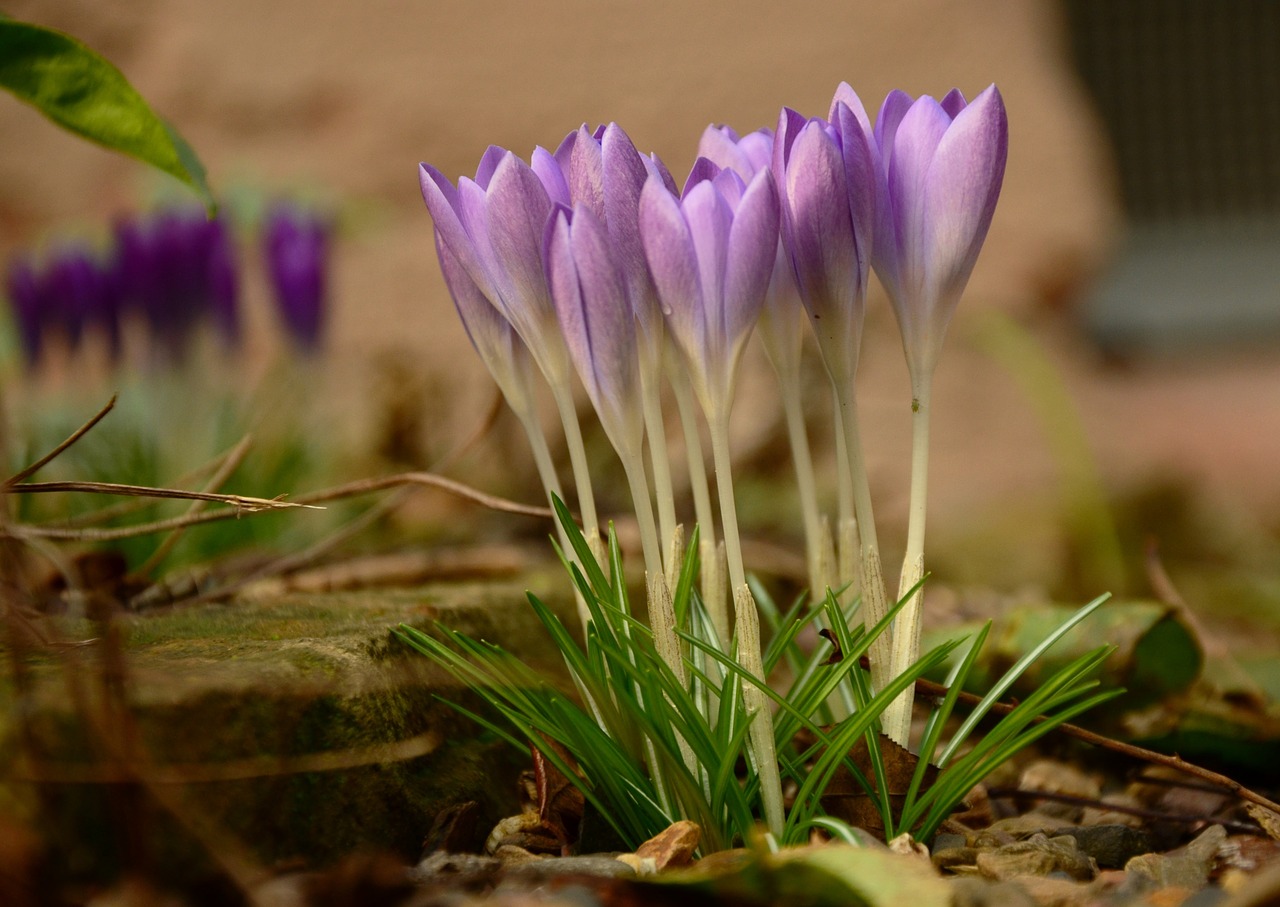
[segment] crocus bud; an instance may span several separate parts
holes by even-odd
[[[664,165],[656,157],[642,155],[617,123],[611,123],[591,133],[585,126],[567,136],[555,152],[555,158],[565,176],[571,207],[585,207],[606,230],[614,259],[625,282],[627,300],[633,312],[640,332],[641,348],[653,367],[657,367],[664,330],[663,318],[656,291],[646,260],[640,234],[639,209],[641,191],[650,177],[657,176],[674,193],[674,183]]]
[[[282,322],[296,345],[306,351],[313,351],[320,345],[328,303],[328,280],[330,229],[327,219],[284,203],[275,206],[267,216],[263,230],[263,243],[268,272]]]
[[[1002,184],[1008,148],[1008,130],[1005,109],[999,91],[992,84],[970,103],[955,89],[940,102],[926,95],[914,100],[897,90],[885,98],[876,122],[875,136],[888,203],[878,213],[874,259],[876,271],[887,288],[896,315],[913,379],[920,380],[933,372],[945,333],[987,233]]]
[[[747,185],[733,170],[720,171],[710,162],[695,164],[695,171],[708,177],[686,185],[683,198],[677,199],[658,176],[649,177],[640,200],[641,233],[646,256],[662,303],[670,334],[687,363],[696,393],[708,415],[725,412],[731,397],[741,352],[760,313],[773,266],[778,234],[779,204],[771,173],[761,170]]]
[[[483,156],[474,180],[460,177],[456,187],[435,168],[423,163],[420,167],[420,185],[440,242],[447,248],[483,296],[502,313],[522,339],[550,384],[567,386],[569,366],[544,271],[542,247],[545,228],[553,206],[552,194],[565,195],[564,187],[556,181],[554,165],[545,153],[536,153],[537,171],[510,151],[493,146]],[[543,181],[543,174],[552,184],[552,193]]]
[[[765,304],[759,324],[759,330],[766,353],[777,370],[787,375],[798,374],[805,319],[793,270],[780,236]],[[708,126],[701,137],[698,155],[722,169],[731,169],[746,181],[760,171],[771,168],[775,133],[769,129],[760,129],[741,137],[728,126]]]
[[[205,318],[211,318],[230,344],[239,339],[239,290],[238,267],[228,226],[221,220],[209,221],[201,209],[163,210],[138,220],[127,220],[116,223],[113,273],[118,307],[135,309],[143,315],[158,349],[175,362],[182,360],[193,331]]]
[[[548,225],[545,244],[546,270],[569,355],[578,372],[610,441],[624,458],[639,454],[644,432],[636,342],[636,323],[627,299],[627,284],[606,228],[585,204],[572,210],[560,208]]]
[[[773,150],[773,172],[778,181],[782,212],[782,237],[803,303],[809,316],[827,370],[838,386],[847,386],[856,371],[870,262],[875,200],[873,155],[867,135],[860,129],[844,129],[819,118],[805,120],[794,111],[784,110],[780,116]]]

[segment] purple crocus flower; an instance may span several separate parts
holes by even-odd
[[[579,374],[609,439],[624,458],[639,454],[645,429],[639,397],[639,366],[636,354],[636,321],[628,301],[628,285],[607,228],[587,206],[581,205],[572,210],[560,208],[548,224],[545,243],[546,271],[569,355]]]
[[[483,295],[504,315],[529,349],[551,385],[565,385],[569,377],[567,357],[559,331],[543,265],[543,235],[554,202],[568,203],[568,192],[562,172],[550,153],[540,147],[534,151],[532,167],[510,151],[491,145],[478,166],[475,179],[460,178],[456,187],[433,166],[420,164],[420,186],[440,240]]]
[[[210,317],[226,344],[231,347],[237,346],[242,339],[242,328],[240,314],[240,278],[235,246],[229,225],[222,218],[208,222],[207,252],[208,282],[208,303]]]
[[[640,199],[640,224],[645,253],[664,308],[670,334],[686,360],[698,398],[712,421],[727,410],[741,353],[761,311],[772,270],[778,235],[779,204],[771,173],[763,169],[747,184],[733,170],[721,170],[705,159],[698,160],[679,200],[673,195],[659,177],[649,177]]]
[[[766,352],[780,374],[786,372],[786,381],[793,371],[798,372],[803,338],[802,308],[793,270],[780,236],[773,269],[759,327]],[[745,181],[753,178],[758,171],[771,168],[775,134],[769,129],[760,129],[741,137],[728,126],[707,126],[700,141],[698,155],[723,169],[731,169]]]
[[[857,96],[850,92],[833,103],[830,121],[814,118],[807,120],[793,110],[784,109],[779,118],[771,163],[781,198],[783,240],[803,303],[808,313],[828,372],[839,388],[848,388],[856,371],[871,255],[876,203],[875,177],[877,172],[869,124]]]
[[[640,196],[648,178],[656,176],[674,193],[674,181],[658,157],[641,155],[623,130],[614,122],[591,133],[585,126],[568,135],[555,152],[555,159],[564,175],[570,205],[585,207],[606,231],[612,255],[624,281],[626,297],[640,330],[640,349],[647,358],[646,367],[658,368],[665,325],[656,289],[647,264],[640,234],[639,214]]]
[[[531,417],[533,402],[530,393],[530,364],[528,351],[505,318],[487,299],[461,265],[458,258],[436,233],[436,246],[443,276],[464,328],[474,348],[494,378],[506,400],[522,421]]]
[[[67,246],[57,250],[46,262],[44,281],[50,313],[63,332],[71,349],[78,349],[88,325],[100,317],[103,284],[97,263],[88,250],[77,246]]]
[[[883,103],[874,130],[881,159],[880,168],[887,202],[878,213],[874,257],[876,271],[887,288],[903,337],[904,346],[914,381],[926,380],[936,364],[945,332],[986,237],[1002,183],[1008,151],[1008,125],[1001,95],[993,84],[968,104],[959,90],[952,90],[940,102],[926,95],[914,100],[901,91],[890,92]]]
[[[20,342],[28,368],[32,369],[39,365],[43,353],[44,334],[49,313],[42,278],[29,257],[17,256],[10,260],[6,276],[6,290],[16,325]]]
[[[327,219],[289,204],[279,203],[270,210],[263,226],[263,244],[268,272],[282,322],[296,345],[307,352],[319,348],[328,307],[328,274],[330,239],[330,226]],[[217,280],[212,284],[215,290],[223,290],[223,281]],[[215,302],[220,302],[222,297],[215,294]],[[223,247],[215,246],[215,254]],[[215,306],[215,316],[221,309]]]
[[[220,220],[209,221],[201,209],[176,209],[157,212],[141,219],[119,221],[116,225],[113,276],[118,307],[135,309],[142,314],[156,343],[174,363],[182,360],[195,327],[206,318],[212,319],[229,345],[239,340],[239,270],[228,225]]]

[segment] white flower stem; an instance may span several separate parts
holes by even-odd
[[[661,399],[660,369],[648,367],[642,363],[640,371],[642,404],[649,456],[653,479],[653,489],[656,502],[658,526],[664,554],[670,551],[670,545],[676,531],[677,521]],[[669,575],[672,571],[672,566],[669,560],[664,566]]]
[[[924,543],[926,516],[931,374],[925,374],[921,380],[913,380],[912,454],[908,532],[898,594],[900,600],[924,576]],[[895,625],[892,665],[895,676],[908,668],[919,656],[923,591],[917,591],[899,613]],[[890,728],[886,722],[886,732],[904,747],[909,736],[913,696],[912,688],[907,688],[885,714],[894,717],[896,723]]]
[[[563,501],[564,495],[552,459],[544,431],[528,395],[519,398],[504,393],[509,404],[524,429],[530,445],[536,467],[549,504],[553,494]],[[554,523],[561,550],[570,561],[576,562],[577,558],[565,530],[557,518]],[[585,633],[591,614],[579,591],[575,588],[575,599],[579,616]]]
[[[731,588],[733,597],[739,662],[745,669],[765,682],[757,607],[747,585],[733,491],[728,436],[728,415],[726,407],[722,413],[707,413]],[[743,684],[744,705],[753,717],[749,735],[759,777],[766,825],[775,838],[781,838],[784,818],[781,784],[775,747],[772,715],[765,695],[752,684]]]
[[[778,376],[801,509],[805,538],[811,600],[814,604],[822,602],[830,578],[823,574],[821,549],[822,537],[813,462],[807,436],[800,385],[797,374],[785,375],[778,369]]]
[[[852,532],[847,528],[856,524],[856,509],[854,489],[855,466],[851,458],[839,393],[836,393],[834,413],[837,468],[837,516],[835,529],[837,582],[832,587],[852,583],[851,591],[857,587],[858,557],[855,553],[856,531]],[[851,600],[851,596],[846,596],[846,600]]]
[[[851,387],[845,388],[838,383],[835,387],[838,428],[844,438],[854,499],[854,509],[860,534],[861,604],[864,626],[868,631],[886,615],[889,610],[881,566],[869,484],[866,472],[855,399]],[[872,684],[875,689],[882,689],[893,676],[892,671],[890,634],[886,631],[873,641],[869,652]]]
[[[562,423],[578,498],[578,507],[583,524],[583,532],[588,542],[598,547],[600,536],[598,520],[580,425],[567,383],[558,386],[555,382],[549,382]]]
[[[774,726],[767,696],[754,684],[745,682],[742,688],[744,706],[752,722],[748,733],[759,779],[762,803],[766,826],[776,840],[781,840],[785,819],[784,805],[774,737]],[[762,659],[757,606],[746,584],[734,589],[735,619],[739,640],[738,661],[746,671],[765,682]]]
[[[707,414],[712,448],[712,455],[720,507],[721,521],[725,545],[730,585],[735,595],[738,588],[746,585],[746,580],[732,482],[730,452],[728,442],[728,414]]]
[[[679,368],[670,371],[670,380],[676,400],[683,433],[696,521],[699,529],[701,566],[701,584],[703,601],[723,642],[727,647],[729,625],[727,600],[721,584],[716,582],[716,566],[713,554],[717,551],[715,523],[706,465],[689,378]]]
[[[664,576],[663,557],[663,547],[659,539],[643,459],[639,449],[624,452],[619,450],[632,497],[635,513],[640,533],[646,572],[650,578]]]
[[[647,579],[649,621],[654,637],[655,648],[669,668],[682,689],[688,691],[688,680],[683,658],[680,638],[677,634],[676,619],[670,588],[662,574],[650,574]],[[685,737],[676,730],[675,735],[683,762],[691,775],[698,778],[708,797],[710,793],[709,780],[704,769],[699,763]]]

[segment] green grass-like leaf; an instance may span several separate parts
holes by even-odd
[[[776,705],[775,729],[780,770],[797,786],[782,843],[800,843],[814,827],[852,842],[858,838],[845,823],[824,813],[823,794],[839,770],[846,770],[878,805],[887,834],[906,831],[927,840],[976,783],[994,767],[1059,724],[1114,695],[1089,678],[1111,651],[1104,646],[1067,664],[982,736],[975,733],[979,721],[1034,660],[1104,600],[1089,603],[1010,669],[943,746],[942,737],[989,630],[939,645],[882,690],[874,690],[860,659],[916,591],[911,589],[870,632],[856,618],[856,606],[842,607],[831,592],[822,606],[804,613],[802,598],[782,616],[757,583],[765,626],[772,630],[766,665],[787,665],[793,678],[783,693],[745,671],[735,660],[736,640],[718,640],[692,580],[698,569],[695,531],[674,594],[679,636],[685,645],[683,681],[657,652],[649,628],[631,615],[620,550],[612,531],[600,565],[562,502],[555,500],[570,551],[560,553],[591,618],[581,646],[552,610],[532,594],[528,600],[562,655],[582,704],[577,703],[498,647],[439,626],[430,634],[402,626],[396,633],[477,693],[493,711],[486,715],[450,702],[462,713],[514,745],[536,747],[570,779],[628,845],[637,846],[678,818],[690,818],[703,828],[703,851],[712,851],[750,840],[761,812],[759,780],[747,746],[751,721],[741,697],[745,684],[756,686]],[[879,715],[901,692],[963,648],[948,677],[949,692],[934,707],[920,744],[920,761],[897,815],[879,742]],[[842,658],[828,642],[803,652],[799,631],[814,620],[832,632]],[[860,741],[868,747],[869,774],[854,764],[850,754]],[[934,785],[925,787],[926,767],[936,754],[940,770]],[[847,706],[843,720],[829,720],[834,695]]]
[[[149,164],[184,182],[198,195],[212,216],[216,206],[206,181],[204,168],[189,145],[168,122],[159,117],[114,65],[72,37],[50,29],[0,16],[0,86],[41,111],[46,117],[70,132]]]

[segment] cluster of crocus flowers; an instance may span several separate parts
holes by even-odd
[[[329,307],[329,272],[332,225],[327,217],[291,202],[280,201],[270,207],[261,226],[263,255],[279,318],[289,339],[303,352],[312,352],[320,348]]]
[[[571,132],[554,153],[538,147],[527,162],[500,147],[487,150],[473,178],[452,183],[428,164],[421,169],[422,192],[433,217],[442,269],[468,333],[530,436],[548,494],[561,492],[533,409],[530,361],[540,370],[560,408],[587,538],[597,537],[598,525],[569,382],[576,372],[628,474],[656,611],[660,612],[678,541],[660,391],[665,378],[681,413],[697,521],[704,540],[720,537],[720,545],[704,547],[703,601],[724,646],[733,633],[742,666],[761,676],[758,616],[746,581],[730,472],[728,428],[740,356],[757,324],[780,381],[801,494],[813,594],[857,586],[868,627],[882,619],[888,608],[856,408],[855,381],[869,275],[878,273],[894,305],[911,374],[914,439],[910,525],[900,596],[917,587],[922,574],[929,385],[946,328],[990,225],[1008,150],[1003,100],[992,85],[970,103],[956,90],[940,101],[891,92],[873,123],[851,87],[840,85],[825,120],[783,109],[775,128],[739,135],[726,127],[708,127],[697,159],[680,192],[660,160],[639,153],[617,125]],[[819,507],[799,397],[799,367],[806,332],[811,334],[831,384],[840,464],[835,532]],[[918,657],[919,592],[872,651],[872,683],[879,688]],[[751,733],[768,825],[780,826],[782,809],[766,700],[749,689],[743,696],[757,716]],[[712,511],[693,400],[704,416],[719,497],[718,521]],[[886,733],[905,745],[911,704],[907,695],[882,717]],[[655,638],[669,634],[655,617]]]
[[[73,355],[91,336],[99,335],[113,365],[122,358],[124,327],[129,321],[139,323],[148,357],[174,366],[183,362],[196,335],[209,325],[227,349],[235,349],[242,341],[242,268],[231,223],[223,217],[209,219],[201,208],[173,208],[115,222],[109,241],[100,252],[85,244],[59,243],[43,254],[21,253],[10,259],[5,286],[27,369],[39,368],[50,344],[60,343]],[[290,339],[305,351],[319,346],[327,307],[328,223],[313,213],[281,203],[270,210],[262,229],[265,264],[279,319]]]

